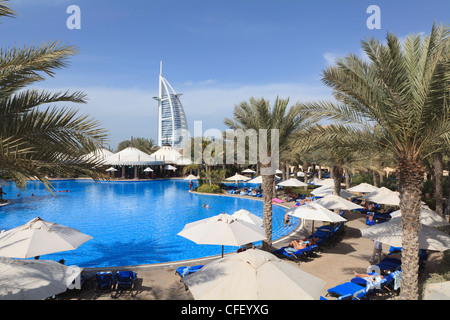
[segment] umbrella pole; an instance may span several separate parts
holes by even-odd
[[[224,245],[222,245],[222,259],[224,255]]]

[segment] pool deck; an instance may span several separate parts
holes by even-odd
[[[345,233],[342,241],[333,247],[325,248],[319,256],[306,262],[302,262],[298,265],[292,261],[284,260],[325,281],[325,285],[322,291],[322,296],[326,296],[328,289],[350,280],[353,276],[353,272],[365,273],[370,265],[369,261],[373,250],[373,241],[362,237],[360,229],[367,227],[365,223],[365,216],[359,213],[347,212],[345,216],[348,220],[345,225]],[[84,273],[89,277],[93,277],[97,271],[132,270],[137,273],[138,283],[137,294],[133,298],[129,293],[121,295],[115,299],[124,300],[192,300],[193,297],[180,280],[180,276],[175,274],[175,270],[180,266],[190,266],[204,264],[215,259],[221,259],[220,255],[210,257],[184,261],[134,266],[95,268],[85,268]],[[294,239],[303,238],[309,234],[312,226],[312,221],[303,221],[295,231],[283,238],[273,242],[273,248],[277,249],[287,245]],[[423,276],[435,270],[442,260],[442,253],[432,253],[427,262]],[[82,299],[91,300],[95,297],[93,288],[82,290],[80,296],[66,295],[65,299]],[[97,300],[113,300],[108,293],[95,298]],[[240,197],[253,199],[253,197],[232,195],[224,193],[216,196]],[[295,203],[291,202],[280,205],[287,208],[293,207]],[[383,253],[388,253],[389,246],[383,244]],[[315,227],[319,227],[322,223],[315,221]],[[254,200],[263,201],[257,198]],[[236,253],[228,253],[230,255]]]
[[[354,271],[361,273],[366,272],[373,249],[373,241],[362,237],[360,229],[367,227],[365,223],[365,217],[359,213],[347,212],[345,216],[348,220],[345,225],[345,233],[342,241],[333,247],[324,249],[319,256],[306,262],[302,262],[298,265],[292,261],[284,260],[313,275],[325,281],[325,285],[320,295],[326,296],[328,289],[350,280],[353,276]],[[180,266],[188,266],[204,264],[215,259],[221,259],[220,255],[216,256],[185,261],[132,266],[93,268],[85,268],[83,274],[92,279],[97,271],[131,270],[137,273],[137,294],[133,297],[128,293],[119,296],[114,300],[192,300],[193,297],[180,280],[180,276],[175,274],[175,270]],[[312,226],[310,221],[303,221],[295,231],[283,238],[273,242],[274,250],[287,245],[294,239],[303,238],[309,234]],[[430,254],[424,271],[422,275],[422,280],[428,274],[436,271],[442,260],[442,253],[436,252]],[[73,299],[90,300],[94,299],[94,288],[90,287],[82,290],[80,294],[73,292],[68,292],[59,296],[63,299]],[[264,199],[254,197],[225,194],[211,194],[211,195],[243,198],[261,201]],[[95,300],[113,300],[108,293],[95,297]],[[295,203],[291,202],[277,205],[287,208],[293,207]],[[388,253],[389,246],[383,245],[383,253]],[[322,223],[315,221],[315,227],[319,227]],[[225,255],[231,255],[236,253],[229,253]]]

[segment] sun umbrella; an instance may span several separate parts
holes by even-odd
[[[257,249],[251,249],[230,256],[224,259],[218,259],[208,263],[198,271],[181,279],[189,289],[193,296],[197,300],[318,300],[325,285],[324,281],[312,275],[301,270],[293,264],[282,260],[270,253]]]
[[[356,193],[370,193],[379,190],[379,188],[367,183],[362,183],[358,185],[350,188],[346,190],[348,191]]]
[[[82,233],[79,230],[42,220],[39,216],[23,225],[7,231],[0,233],[0,256],[16,258],[28,258],[62,251],[73,250],[93,237]]]
[[[288,187],[286,186],[295,187],[301,187],[308,186],[308,185],[302,182],[297,179],[293,178],[290,178],[290,179],[283,181],[277,184],[279,186],[283,186]]]
[[[327,179],[323,179],[320,184],[317,184],[323,187],[333,187],[334,185],[334,179],[329,178]],[[345,186],[345,184],[341,183],[341,186]]]
[[[246,181],[250,180],[250,178],[236,173],[235,175],[225,179],[228,181],[235,181],[237,186],[239,185],[239,181]]]
[[[76,277],[80,275],[82,269],[77,267],[69,267],[54,261],[44,260],[21,260],[4,257],[0,257],[0,300],[41,300],[66,291],[68,287]]]
[[[324,181],[323,179],[320,179],[316,177],[313,178],[308,180],[308,183],[316,185],[321,186]]]
[[[225,179],[228,181],[245,181],[250,180],[250,178],[236,173],[235,175]]]
[[[325,197],[325,196],[334,194],[334,186],[322,186],[320,187],[315,189],[310,193],[313,194],[314,196],[321,197]],[[354,195],[349,192],[345,190],[341,189],[340,194],[341,197],[348,198],[354,197]]]
[[[431,227],[446,226],[450,225],[448,222],[435,211],[431,209],[427,206],[422,204],[420,214],[420,222],[425,225]],[[398,210],[391,213],[390,214],[392,218],[401,217],[401,210]]]
[[[200,178],[196,176],[195,176],[191,174],[189,175],[185,178],[183,179],[186,180],[197,180]]]
[[[146,168],[142,171],[147,172],[154,172],[152,171],[154,170],[149,167]]]
[[[396,217],[386,222],[365,228],[361,229],[361,233],[363,237],[396,247],[402,247],[402,237],[403,239],[401,217]],[[422,249],[436,251],[444,251],[450,249],[450,237],[449,235],[434,228],[421,224],[418,237],[419,239],[419,249]]]
[[[164,168],[164,170],[170,170],[174,171],[178,169],[177,168],[171,165],[165,165]]]
[[[239,246],[261,240],[266,239],[265,231],[262,227],[248,222],[239,220],[228,214],[223,213],[218,215],[184,225],[186,226],[177,234],[199,244],[222,245],[222,257],[224,245],[235,246]]]
[[[248,183],[261,184],[262,182],[262,176],[258,176],[258,177],[252,179],[246,182]]]
[[[289,215],[308,220],[319,221],[336,223],[334,222],[340,222],[347,221],[346,219],[339,215],[324,207],[316,202],[310,202],[303,205],[287,210],[287,212]],[[314,222],[312,228],[312,234],[314,229]]]
[[[111,172],[119,171],[113,167],[111,167],[107,169],[104,171]]]
[[[246,169],[241,172],[243,173],[256,173],[256,171],[250,169]]]
[[[259,217],[244,209],[240,209],[231,215],[233,217],[239,220],[244,221],[260,226],[263,224],[263,219]]]
[[[362,209],[363,207],[356,204],[341,197],[336,195],[331,194],[317,200],[316,203],[317,203],[328,209],[332,210],[336,209],[341,210],[347,210]]]
[[[378,190],[370,193],[362,197],[364,199],[368,201],[373,202],[380,204],[398,206],[400,201],[398,192],[395,192],[387,188],[383,187],[382,187]]]

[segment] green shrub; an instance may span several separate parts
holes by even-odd
[[[214,184],[210,185],[207,184],[203,184],[197,188],[197,192],[208,193],[222,193],[222,190],[219,185]]]

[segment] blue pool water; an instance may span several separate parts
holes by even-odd
[[[53,195],[45,189],[42,183],[33,181],[28,183],[25,191],[18,190],[12,183],[2,188],[7,194],[4,198],[13,201],[10,205],[0,207],[0,230],[7,230],[21,225],[38,216],[45,220],[78,229],[94,238],[74,250],[41,256],[41,259],[59,260],[64,258],[66,265],[77,265],[81,267],[96,267],[121,266],[169,262],[217,255],[221,253],[221,246],[211,245],[198,245],[189,240],[177,235],[186,224],[224,212],[230,214],[243,208],[262,218],[263,202],[249,199],[192,194],[188,192],[188,181],[174,180],[124,182],[94,182],[90,180],[64,180],[53,182],[56,190],[70,192],[57,192]],[[295,219],[291,227],[283,227],[284,209],[278,206],[273,206],[273,240],[280,238],[293,231],[298,223]],[[225,252],[236,251],[237,247],[225,246]],[[202,203],[210,204],[211,209],[201,208]]]

